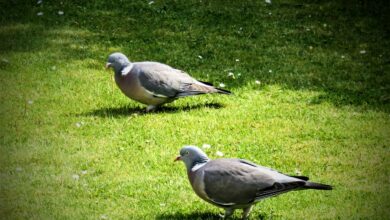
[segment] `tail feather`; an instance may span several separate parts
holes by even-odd
[[[198,81],[202,83],[210,86],[214,86],[212,83],[198,80]]]
[[[308,181],[309,179],[309,177],[305,176],[300,176],[290,175],[290,177],[292,177],[303,180]]]
[[[218,93],[223,94],[230,95],[233,93],[229,91],[224,89],[218,88],[214,88],[216,89]]]
[[[227,90],[215,87],[212,83],[203,81],[197,81],[208,86],[217,91],[217,93],[231,95],[232,93],[232,92]]]
[[[331,190],[334,188],[330,185],[322,184],[321,183],[309,182],[305,182],[304,188],[309,189],[327,190]]]

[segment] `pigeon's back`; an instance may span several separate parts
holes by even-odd
[[[262,172],[262,170],[257,167],[244,163],[237,159],[219,159],[210,161],[204,169],[204,181],[206,192],[212,200],[218,203],[225,204],[243,204],[253,202],[259,189],[271,187],[275,181],[267,172]]]

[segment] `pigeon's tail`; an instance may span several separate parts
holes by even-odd
[[[230,95],[233,93],[229,91],[224,89],[218,88],[214,88],[218,91],[216,92],[222,94]]]
[[[230,95],[233,93],[227,90],[215,87],[212,83],[207,82],[203,81],[198,81],[201,82],[203,84],[207,85],[210,89],[206,92],[204,93],[210,93],[210,92],[214,93],[214,92],[222,94]]]
[[[289,176],[292,177],[303,180],[308,181],[309,179],[309,177],[305,176],[291,176],[293,175]]]
[[[331,190],[334,188],[330,185],[328,185],[319,183],[309,182],[305,182],[304,188],[306,189],[310,189],[325,190]]]

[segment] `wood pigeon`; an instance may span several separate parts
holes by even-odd
[[[182,160],[185,163],[190,184],[197,195],[204,200],[212,204],[225,209],[225,214],[223,217],[230,217],[236,209],[243,209],[243,213],[242,218],[245,219],[249,216],[252,206],[260,200],[294,190],[314,189],[321,190],[331,190],[333,186],[318,183],[310,182],[308,177],[302,176],[289,176],[272,169],[258,165],[252,162],[240,159],[227,159],[225,158],[210,160],[202,150],[193,146],[185,146],[180,151],[180,155],[174,161]]]
[[[195,95],[210,93],[231,94],[231,92],[226,90],[214,87],[212,84],[196,80],[186,73],[182,71],[161,63],[155,62],[130,62],[124,54],[118,52],[109,55],[106,68],[113,67],[115,74],[115,81],[118,86],[125,95],[132,99],[142,103],[148,105],[146,111],[150,111],[165,103],[171,102],[178,98]]]

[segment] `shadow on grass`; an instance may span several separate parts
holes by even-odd
[[[225,105],[218,103],[206,103],[202,104],[191,105],[181,106],[162,106],[158,108],[154,111],[148,113],[145,111],[147,107],[131,107],[127,106],[117,107],[110,107],[93,110],[89,112],[77,114],[77,116],[86,116],[109,117],[120,117],[131,116],[131,114],[136,114],[140,115],[147,114],[172,113],[175,113],[185,111],[189,111],[203,108],[218,109],[223,108]]]
[[[281,85],[284,89],[301,90],[311,90],[325,92],[321,97],[316,98],[315,103],[330,102],[338,106],[349,105],[364,106],[390,112],[390,62],[389,58],[390,38],[389,12],[390,5],[387,0],[371,1],[360,0],[342,1],[304,1],[300,4],[277,2],[269,5],[261,1],[210,1],[206,3],[194,0],[188,1],[157,1],[151,5],[142,0],[124,1],[82,1],[71,0],[61,2],[49,1],[39,5],[31,1],[28,8],[23,0],[0,2],[0,13],[6,15],[0,22],[0,55],[17,52],[46,53],[49,61],[57,60],[61,63],[48,63],[50,65],[83,61],[89,69],[101,69],[109,53],[118,50],[126,54],[134,61],[153,60],[165,63],[188,72],[196,78],[214,83],[223,82],[231,89],[259,81],[264,85]],[[229,72],[243,75],[234,80],[226,76]],[[129,112],[113,109],[115,115],[125,115]],[[107,111],[96,110],[95,115],[104,115]],[[143,113],[140,109],[130,110],[130,113]],[[65,12],[61,17],[55,12],[60,9]],[[6,69],[8,65],[0,62],[0,68]],[[175,109],[163,108],[163,111],[175,112]],[[42,12],[44,16],[36,16]]]
[[[208,212],[203,213],[197,212],[193,212],[195,213],[185,214],[180,213],[170,214],[163,214],[156,217],[155,219],[160,220],[218,220],[222,219],[219,215],[214,213]],[[253,219],[265,219],[265,216],[261,215],[257,216],[252,216]],[[229,219],[235,220],[242,219],[235,216],[231,217]]]
[[[198,212],[193,212],[195,213],[185,214],[180,213],[170,214],[163,214],[156,217],[155,219],[160,220],[193,220],[197,219],[206,220],[219,220],[222,218],[217,214],[209,212],[202,213]]]

